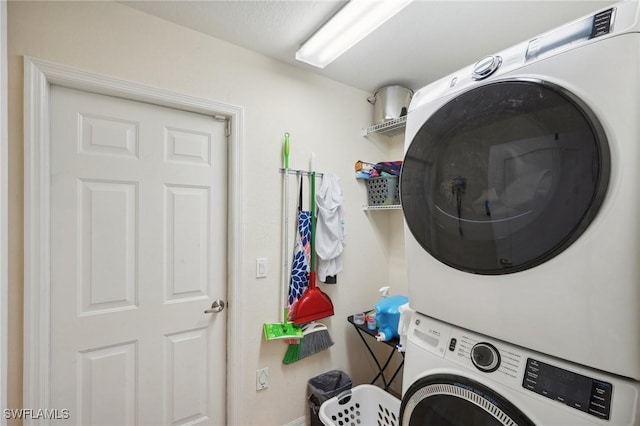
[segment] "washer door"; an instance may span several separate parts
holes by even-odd
[[[570,245],[584,232],[595,216],[604,198],[610,174],[610,157],[605,132],[590,109],[574,95],[552,84],[535,80],[511,80],[494,82],[468,91],[451,100],[430,116],[416,134],[406,152],[400,182],[401,201],[408,228],[421,246],[441,262],[464,271],[481,274],[502,274],[520,271],[536,266],[556,256]]]
[[[449,426],[535,426],[532,422],[518,409],[504,398],[483,385],[465,377],[454,375],[433,375],[419,380],[408,389],[402,401],[400,415],[402,426],[424,426],[428,425]]]

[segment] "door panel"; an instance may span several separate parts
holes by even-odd
[[[206,297],[208,285],[209,268],[208,261],[208,238],[210,234],[208,222],[210,199],[209,188],[205,187],[195,188],[175,186],[166,186],[164,195],[166,208],[165,234],[164,275],[164,280],[166,292],[166,301],[177,301],[190,297]]]
[[[80,248],[77,259],[80,270],[80,285],[78,290],[80,304],[79,315],[98,313],[108,310],[134,308],[137,304],[137,290],[136,273],[137,269],[136,242],[137,227],[136,212],[137,186],[133,183],[122,182],[78,181],[78,195]]]
[[[58,87],[51,88],[51,406],[69,408],[72,423],[85,425],[102,424],[225,424],[226,310],[218,314],[203,314],[215,299],[226,299],[226,174],[226,149],[225,124],[207,116]]]
[[[127,342],[112,346],[84,351],[78,354],[78,375],[77,379],[79,387],[82,391],[79,395],[81,397],[79,411],[83,416],[78,418],[81,424],[123,424],[134,424],[136,420],[136,382],[135,377],[136,371],[137,347],[136,342]]]

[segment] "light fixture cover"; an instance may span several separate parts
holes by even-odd
[[[413,0],[351,0],[341,9],[302,45],[296,53],[296,59],[322,69],[336,59],[408,5]]]

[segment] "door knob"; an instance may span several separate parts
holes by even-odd
[[[206,309],[204,312],[205,314],[221,312],[224,308],[226,303],[222,300],[218,299],[213,302],[210,309]]]

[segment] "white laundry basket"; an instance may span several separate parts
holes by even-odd
[[[377,386],[364,384],[346,391],[324,402],[321,406],[319,413],[319,418],[325,426],[366,426],[370,425],[389,426],[400,426],[399,416],[400,406],[400,400]]]

